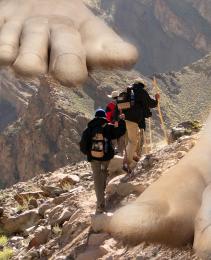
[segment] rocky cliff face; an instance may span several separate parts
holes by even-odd
[[[136,67],[142,74],[151,74],[157,72],[164,72],[178,69],[193,62],[202,57],[211,50],[211,22],[210,1],[206,0],[186,0],[182,1],[166,0],[158,0],[150,1],[140,0],[136,1],[124,0],[101,0],[99,5],[103,16],[123,35],[134,43],[140,51],[141,55],[140,61]]]
[[[17,86],[15,92],[18,92],[16,99],[11,94],[11,84],[7,85],[8,81],[4,81],[4,86],[2,85],[5,99],[10,100],[12,98],[11,103],[16,108],[18,120],[11,124],[4,130],[0,136],[0,163],[1,187],[22,180],[28,179],[38,174],[56,169],[67,164],[78,161],[83,158],[79,151],[78,143],[80,139],[80,135],[86,124],[85,114],[82,113],[83,109],[77,108],[74,104],[77,98],[80,99],[80,93],[75,93],[71,90],[68,96],[68,90],[60,88],[52,82],[46,80],[32,84],[28,82],[30,90],[32,88],[36,91],[21,105],[26,106],[23,114],[19,114],[16,104],[20,107],[20,103],[16,103],[15,100],[19,100],[20,93]],[[15,86],[23,84],[17,78]],[[88,107],[88,103],[84,107],[85,111],[89,111]],[[27,88],[22,87],[27,94]]]
[[[194,7],[197,9],[204,19],[208,21],[211,25],[211,4],[210,0],[202,0],[204,1],[198,0],[190,0],[187,2],[190,2],[193,6]]]
[[[8,125],[14,121],[20,116],[23,114],[28,104],[30,98],[32,94],[36,92],[36,88],[31,83],[30,85],[31,80],[27,83],[20,79],[18,81],[17,79],[11,71],[5,70],[1,70],[0,73],[0,132],[4,130]]]

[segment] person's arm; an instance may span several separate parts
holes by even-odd
[[[119,120],[120,111],[119,110],[117,106],[117,105],[116,103],[113,117],[113,121],[115,122]]]
[[[89,149],[90,139],[90,129],[88,128],[86,128],[82,134],[81,140],[79,144],[80,148],[80,150],[83,154],[87,155]]]
[[[124,120],[122,119],[121,118],[118,122],[118,127],[112,126],[111,133],[111,139],[117,139],[124,135],[126,131],[126,125]]]
[[[151,98],[147,91],[143,89],[143,96],[144,94],[143,101],[145,102],[146,106],[150,108],[154,108],[157,107],[158,103],[158,99],[159,99],[158,95],[155,95],[155,99]]]

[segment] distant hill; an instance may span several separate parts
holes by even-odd
[[[165,99],[163,103],[166,112],[171,121],[171,125],[179,122],[180,121],[197,119],[203,122],[207,118],[208,114],[211,109],[211,54],[209,54],[202,59],[190,65],[185,67],[181,70],[177,72],[173,71],[166,74],[161,74],[157,75],[158,82],[162,90],[165,94]]]

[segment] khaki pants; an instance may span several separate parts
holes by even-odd
[[[92,161],[91,162],[91,167],[93,172],[94,184],[97,201],[97,208],[102,209],[104,209],[105,205],[105,192],[107,176],[108,175],[107,170],[108,166],[110,161],[100,161],[94,160]]]
[[[113,147],[115,150],[115,152],[117,148],[118,154],[119,155],[123,156],[123,155],[125,148],[125,135],[124,135],[122,136],[117,139],[113,139],[112,142]]]
[[[141,133],[139,127],[137,123],[130,121],[126,120],[125,122],[126,122],[127,133],[128,143],[126,149],[126,154],[127,152],[125,159],[127,159],[127,163],[130,165],[133,161],[133,156],[134,156],[136,151],[137,151],[138,144],[140,144]]]
[[[139,134],[140,136],[137,146],[136,153],[138,157],[142,157],[141,156],[143,153],[144,139],[144,129],[140,129],[139,132],[140,130]]]

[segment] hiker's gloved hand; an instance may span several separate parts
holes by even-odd
[[[17,72],[32,76],[45,73],[49,71],[61,82],[66,85],[77,85],[82,83],[87,79],[88,70],[97,67],[105,67],[109,68],[120,67],[125,67],[133,65],[137,59],[137,51],[135,47],[125,42],[101,20],[94,15],[83,3],[81,0],[2,0],[0,3],[0,25],[1,29],[0,36],[0,65],[12,65]]]
[[[158,100],[160,99],[160,94],[158,93],[155,94],[155,99]]]
[[[122,112],[119,116],[119,118],[124,120],[125,118],[125,114],[123,113]]]
[[[114,123],[114,127],[117,128],[119,125],[118,121],[115,121]]]

